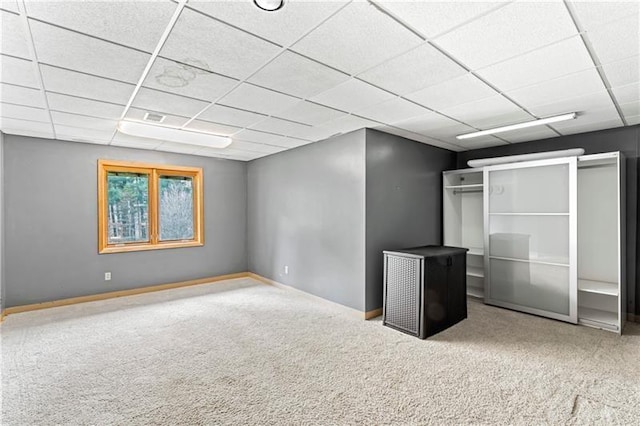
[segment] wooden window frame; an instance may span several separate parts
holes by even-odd
[[[103,254],[178,248],[204,246],[204,241],[203,168],[191,167],[121,161],[103,160],[98,160],[98,253]],[[148,192],[149,241],[113,244],[109,244],[108,235],[108,185],[107,178],[109,172],[117,172],[147,174],[149,177]],[[182,176],[192,178],[193,192],[194,238],[190,240],[159,241],[160,225],[159,220],[159,180],[161,176]]]

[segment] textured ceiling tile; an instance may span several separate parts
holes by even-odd
[[[423,115],[396,122],[392,126],[420,134],[436,129],[446,128],[450,127],[461,126],[461,124],[449,118],[434,112],[428,112]],[[465,129],[470,129],[471,132],[473,129],[467,126],[464,126]]]
[[[28,60],[20,59],[2,55],[0,58],[0,82],[24,86],[35,88],[39,88],[38,80],[36,76],[34,64]]]
[[[406,95],[405,97],[432,109],[438,110],[469,102],[496,95],[496,93],[493,89],[471,74],[465,75],[434,86],[430,86],[417,92]]]
[[[616,99],[619,104],[623,104],[632,102],[636,102],[640,101],[640,83],[635,83],[627,85],[615,87],[611,89]]]
[[[565,99],[605,90],[605,87],[596,69],[592,68],[538,84],[507,92],[510,97],[522,105],[527,108],[552,102],[549,101]]]
[[[359,75],[359,78],[400,95],[417,91],[425,87],[435,85],[465,74],[466,70],[447,57],[429,44],[424,44],[414,49],[387,61]]]
[[[635,116],[640,115],[640,101],[631,101],[633,102],[624,103],[619,105],[622,112],[624,116]]]
[[[217,123],[225,124],[238,127],[247,127],[265,118],[265,115],[246,111],[240,109],[232,108],[221,105],[212,105],[204,112],[198,118]]]
[[[437,44],[470,68],[475,70],[498,62],[577,34],[577,30],[563,2],[535,2],[517,1],[495,11],[453,31],[437,39]]]
[[[349,79],[349,76],[328,67],[289,51],[285,52],[249,79],[249,82],[295,96],[305,98],[310,97],[333,87]]]
[[[0,102],[11,103],[40,108],[45,108],[44,95],[41,90],[12,85],[8,84],[0,83]]]
[[[232,148],[233,148],[250,152],[255,152],[271,154],[274,153],[279,152],[284,150],[284,148],[275,146],[246,141],[234,140],[230,146]]]
[[[297,98],[293,97],[249,84],[243,84],[219,101],[219,103],[228,106],[270,115],[274,115],[281,111],[289,108],[300,100]]]
[[[622,124],[617,111],[613,105],[603,108],[592,108],[578,113],[576,119],[551,124],[551,127],[563,133],[569,129],[582,128],[587,128],[592,125],[604,122],[618,122]]]
[[[206,121],[200,120],[194,120],[185,127],[186,130],[195,130],[199,131],[212,133],[217,135],[230,136],[236,133],[242,129],[237,127],[214,123]]]
[[[50,122],[49,115],[45,109],[29,107],[20,105],[2,103],[0,106],[0,116],[8,118],[44,122]]]
[[[132,106],[149,111],[165,113],[174,115],[190,117],[198,113],[208,105],[206,102],[188,98],[181,96],[158,91],[153,89],[141,88],[134,99]]]
[[[422,43],[422,39],[402,26],[373,6],[366,2],[355,2],[350,4],[300,41],[294,45],[292,49],[350,74],[356,74],[365,70],[414,47]]]
[[[320,126],[316,126],[316,129],[321,130],[326,130],[326,137],[330,137],[337,134],[346,133],[360,129],[377,127],[379,123],[359,117],[349,115],[324,123]]]
[[[55,111],[66,112],[91,116],[101,118],[115,120],[119,119],[124,109],[124,105],[120,105],[92,100],[54,93],[47,93],[48,102],[50,110]]]
[[[458,141],[459,145],[463,147],[466,150],[471,150],[492,147],[496,146],[507,145],[507,143],[499,139],[492,136],[484,136],[484,137],[462,140]]]
[[[310,99],[315,102],[347,112],[352,112],[356,110],[361,110],[394,98],[394,95],[373,86],[369,84],[356,79],[351,79],[343,83]]]
[[[591,31],[611,22],[630,15],[638,15],[640,12],[640,4],[636,1],[596,1],[570,0],[569,2],[575,11],[577,16],[578,21],[584,30]]]
[[[19,9],[17,4],[15,0],[4,0],[0,1],[0,8],[5,10],[12,11],[12,12],[19,13]]]
[[[478,75],[498,88],[503,91],[511,90],[538,83],[590,68],[595,66],[581,38],[577,36],[514,58],[477,71]]]
[[[257,8],[251,1],[198,1],[190,0],[187,5],[229,23],[235,26],[284,46],[291,44],[344,5],[348,1],[308,1],[286,0],[286,6],[276,13],[266,13]]]
[[[174,93],[180,95],[205,100],[211,102],[225,94],[237,84],[238,80],[215,74],[202,68],[207,66],[203,63],[193,62],[189,65],[179,63],[161,58],[157,58],[142,86]]]
[[[39,66],[43,77],[44,86],[47,91],[55,92],[124,105],[127,103],[135,87],[134,85],[115,81],[44,65]]]
[[[0,47],[0,53],[19,57],[27,59],[31,59],[31,56],[28,45],[28,39],[24,30],[24,25],[20,16],[8,12],[0,11],[0,27],[1,32]]]
[[[601,110],[615,107],[614,106],[607,90],[602,91],[565,99],[556,100],[543,105],[531,106],[529,110],[538,117],[546,117],[554,115],[572,112],[580,113],[591,110]]]
[[[285,136],[278,135],[247,129],[246,129],[234,135],[233,140],[239,140],[272,145],[284,147],[288,146]]]
[[[377,130],[394,135],[400,136],[411,140],[416,141],[438,147],[458,152],[463,150],[460,146],[430,138],[426,136],[391,126],[381,126],[377,128]]]
[[[164,118],[160,125],[172,127],[181,127],[187,122],[189,118],[187,117],[173,115],[160,113]],[[133,107],[128,110],[125,118],[129,120],[141,121],[145,121],[145,116],[149,111],[144,109],[140,109]]]
[[[155,48],[169,22],[177,6],[174,2],[164,1],[59,1],[26,1],[27,14],[32,17],[83,33],[146,51],[151,53]]]
[[[230,77],[242,79],[247,77],[278,52],[279,48],[273,44],[239,30],[189,9],[185,9],[182,13],[161,51],[161,56],[185,63],[199,63],[204,68]],[[214,34],[215,42],[211,41]]]
[[[0,127],[5,134],[10,134],[46,138],[52,138],[54,137],[52,124],[48,123],[16,119],[0,117]]]
[[[604,64],[640,54],[640,17],[636,14],[616,21],[592,31],[587,31],[586,36],[591,43],[599,61]]]
[[[540,126],[538,127],[534,127],[505,132],[498,134],[499,137],[508,141],[512,143],[517,143],[529,141],[546,139],[556,137],[558,136],[554,131],[545,126]]]
[[[306,101],[301,101],[290,108],[277,114],[279,117],[298,122],[311,125],[318,125],[323,123],[346,115],[345,113],[323,106]]]
[[[384,8],[388,10],[425,36],[429,38],[434,37],[490,11],[503,6],[509,2],[505,1],[458,1],[378,1]]]
[[[97,131],[112,132],[116,130],[117,121],[92,117],[81,115],[52,111],[51,114],[54,124],[59,125],[68,126],[86,129],[92,129]]]
[[[620,86],[640,81],[640,56],[636,56],[603,65],[601,66],[608,80],[612,87]]]
[[[62,67],[78,71],[131,83],[137,83],[149,59],[150,55],[66,30],[36,21],[31,20],[30,25],[39,62]]]
[[[413,117],[426,114],[429,110],[404,99],[400,98],[395,98],[362,110],[354,111],[360,116],[387,124],[391,124]]]
[[[255,130],[256,130],[285,135],[291,135],[296,136],[292,132],[303,132],[309,129],[310,126],[297,123],[272,117],[259,122],[250,127]]]
[[[481,129],[513,124],[534,119],[532,116],[501,95],[492,97],[442,110],[444,114],[462,122]]]

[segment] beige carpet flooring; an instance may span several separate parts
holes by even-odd
[[[247,278],[231,281],[8,316],[2,327],[2,425],[109,424],[349,425],[408,424],[621,424],[640,425],[640,324],[629,324],[623,336],[492,307],[476,302],[469,303],[469,319],[424,342],[383,326],[379,320],[364,322],[338,309],[299,293],[264,285]]]

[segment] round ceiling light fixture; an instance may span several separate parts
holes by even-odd
[[[253,0],[255,5],[259,8],[263,10],[273,12],[271,11],[276,11],[282,8],[284,4],[284,0]]]

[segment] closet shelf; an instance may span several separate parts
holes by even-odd
[[[618,314],[615,312],[606,311],[597,309],[583,307],[578,307],[578,321],[587,325],[596,325],[603,326],[610,329],[617,329],[618,318]]]
[[[479,267],[467,266],[467,276],[477,277],[482,278],[484,278],[484,272],[483,268]]]
[[[481,248],[475,248],[471,247],[473,248],[469,248],[469,250],[467,253],[468,255],[479,256],[483,256],[484,254],[484,250]]]
[[[578,279],[578,287],[579,291],[599,294],[613,296],[618,296],[619,294],[618,284],[609,282],[598,281],[582,279]]]
[[[484,298],[484,289],[477,287],[468,286],[467,289],[467,295],[470,296],[478,298]]]
[[[445,186],[445,189],[457,189],[476,188],[482,188],[483,186],[483,184],[465,184],[463,185],[451,185]]]

